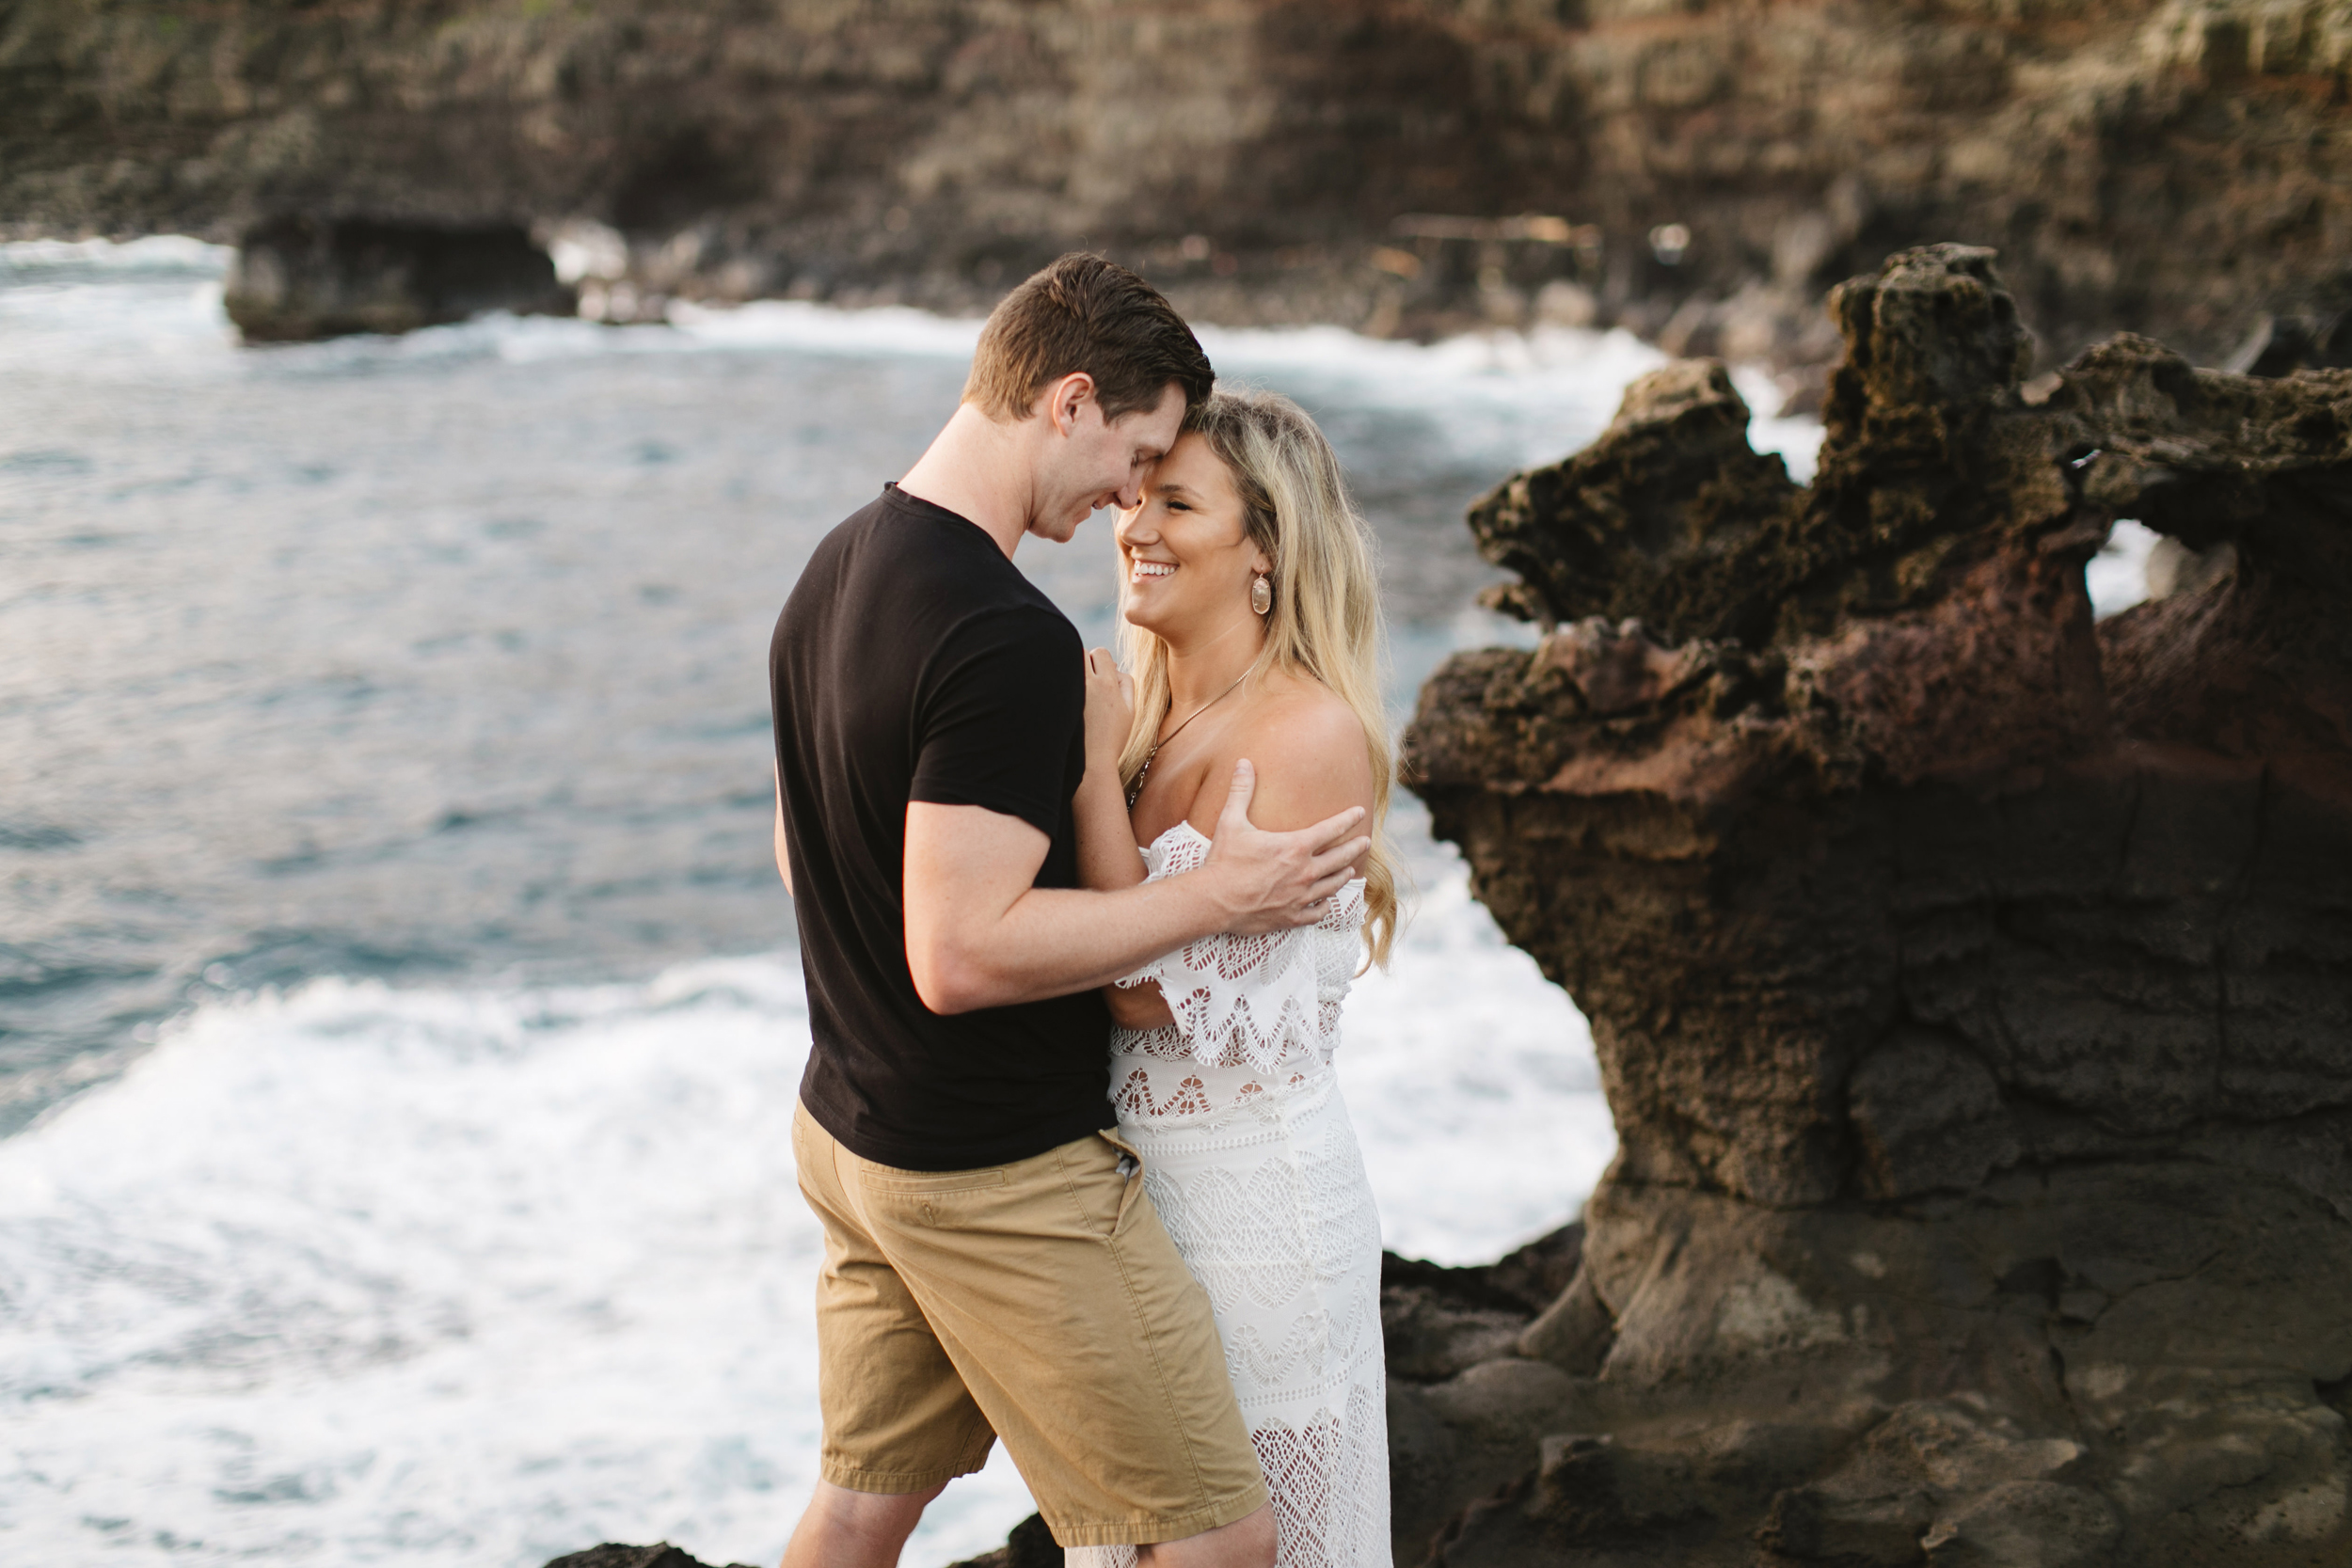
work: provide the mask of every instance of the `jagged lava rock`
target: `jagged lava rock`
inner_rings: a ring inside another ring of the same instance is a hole
[[[1746,412],[1719,366],[1677,363],[1634,384],[1614,424],[1585,452],[1509,481],[1470,513],[1482,547],[1522,578],[1502,602],[1548,627],[1539,647],[1456,655],[1425,685],[1406,742],[1409,776],[1500,924],[1590,1016],[1622,1151],[1589,1205],[1579,1275],[1515,1346],[1433,1386],[1394,1386],[1399,1560],[1454,1564],[2342,1564],[2352,1560],[2352,372],[2257,379],[2196,369],[2152,341],[2122,336],[2084,353],[2042,397],[2022,392],[2026,336],[1988,251],[1947,245],[1904,253],[1830,296],[1847,356],[1831,380],[1818,480],[1804,488],[1745,447]],[[2169,536],[2173,592],[2094,625],[2082,567],[2122,516]]]
[[[1064,1560],[1061,1549],[1040,1516],[1033,1513],[1016,1525],[1010,1533],[1007,1544],[976,1558],[950,1564],[948,1568],[1061,1568]]]
[[[572,314],[578,304],[573,291],[559,282],[550,257],[517,225],[454,227],[287,216],[256,227],[242,237],[237,260],[223,288],[225,310],[248,341],[304,341],[355,333],[400,333],[501,309],[518,314]]]
[[[552,1560],[543,1568],[707,1568],[697,1558],[666,1542],[648,1545],[637,1545],[609,1543]],[[734,1564],[731,1568],[749,1568],[743,1564]]]

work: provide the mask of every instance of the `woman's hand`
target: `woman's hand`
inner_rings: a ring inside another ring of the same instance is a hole
[[[1132,685],[1106,650],[1095,649],[1086,654],[1084,721],[1085,771],[1073,801],[1081,886],[1097,892],[1129,888],[1145,879],[1145,868],[1135,839],[1118,768],[1133,719]]]
[[[1111,652],[1098,648],[1087,652],[1084,716],[1086,772],[1102,780],[1118,781],[1120,756],[1125,746],[1133,722],[1133,679],[1119,669]]]

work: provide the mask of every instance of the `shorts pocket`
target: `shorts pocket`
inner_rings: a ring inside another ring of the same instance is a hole
[[[1120,1152],[1122,1159],[1119,1167],[1120,1173],[1127,1178],[1140,1176],[1144,1163],[1143,1154],[1116,1128],[1100,1130],[1096,1135]]]
[[[1115,1128],[1098,1132],[1099,1145],[1087,1148],[1084,1157],[1071,1160],[1065,1167],[1080,1209],[1090,1227],[1108,1241],[1124,1232],[1145,1191],[1142,1154]]]

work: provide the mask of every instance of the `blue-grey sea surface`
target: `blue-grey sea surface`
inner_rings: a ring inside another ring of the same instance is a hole
[[[956,402],[970,325],[770,308],[669,330],[504,319],[395,339],[238,351],[215,303],[221,251],[167,240],[126,247],[0,246],[0,1129],[121,1066],[155,1022],[200,997],[318,975],[641,974],[682,958],[772,949],[792,935],[767,865],[765,635],[803,559],[821,533],[906,467]],[[1403,705],[1436,651],[1459,640],[1472,591],[1491,578],[1459,523],[1462,505],[1513,466],[1588,438],[1645,352],[1621,339],[1583,342],[1590,374],[1501,368],[1320,334],[1216,340],[1226,366],[1301,397],[1323,418],[1382,537]],[[1105,515],[1066,548],[1028,541],[1019,561],[1098,641],[1108,637],[1114,591]]]

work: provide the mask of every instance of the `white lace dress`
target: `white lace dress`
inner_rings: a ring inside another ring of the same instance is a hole
[[[1211,936],[1154,962],[1120,983],[1158,982],[1177,1023],[1155,1031],[1113,1030],[1112,1094],[1123,1135],[1142,1153],[1147,1188],[1182,1257],[1209,1293],[1239,1403],[1274,1500],[1280,1568],[1390,1568],[1390,1498],[1379,1288],[1380,1228],[1374,1198],[1332,1067],[1343,1001],[1360,961],[1364,882],[1350,881],[1317,926],[1266,936]],[[1211,841],[1181,821],[1143,852],[1152,880],[1198,868]],[[1071,1568],[1120,1568],[1136,1560],[1133,1546],[1074,1548],[1064,1554]]]

